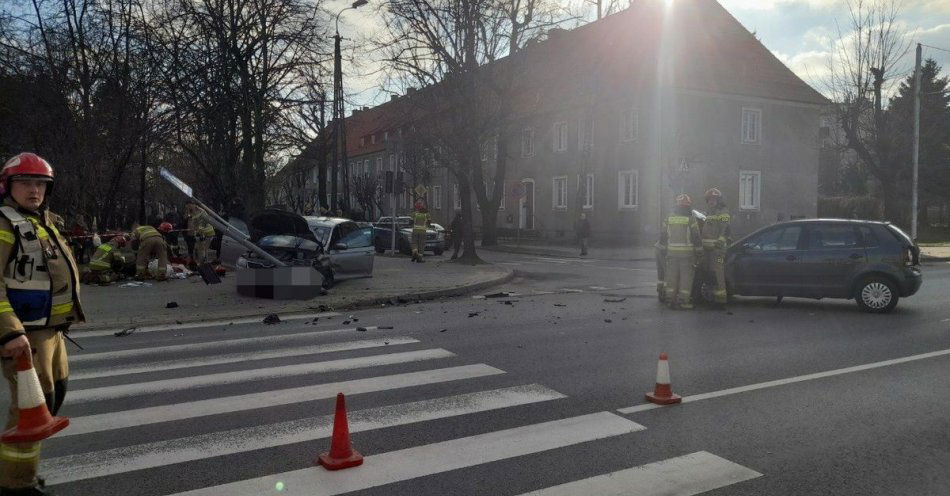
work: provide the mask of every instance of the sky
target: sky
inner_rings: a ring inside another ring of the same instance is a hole
[[[845,30],[849,22],[847,0],[718,0],[721,4],[749,30],[755,32],[764,45],[804,80],[820,91],[827,94],[826,78],[834,44],[839,38],[838,26]],[[950,50],[950,0],[904,0],[900,20],[912,43],[918,42]],[[370,105],[384,101],[389,96],[379,91],[379,82],[369,78],[349,78],[347,92],[354,103]],[[380,18],[370,8],[344,14],[341,28],[365,33],[377,27]],[[924,47],[923,56],[933,58],[944,68],[943,74],[950,75],[950,52]],[[900,69],[909,75],[913,68],[914,56],[913,46],[904,57]],[[331,5],[341,1],[332,0]]]
[[[833,45],[839,38],[838,26],[845,30],[849,22],[848,8],[846,0],[720,0],[721,4],[749,30],[755,32],[766,47],[803,79],[821,91],[833,50]],[[904,0],[903,12],[900,18],[912,44],[921,43],[950,50],[950,0]],[[923,58],[934,58],[944,69],[943,74],[950,74],[950,52],[924,47]],[[908,74],[913,70],[914,52],[913,48],[906,54],[900,68]]]

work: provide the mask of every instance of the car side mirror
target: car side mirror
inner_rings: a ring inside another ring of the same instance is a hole
[[[333,250],[341,251],[346,250],[348,249],[348,245],[345,243],[335,243],[332,247]]]

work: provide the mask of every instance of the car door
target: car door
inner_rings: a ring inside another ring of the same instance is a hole
[[[801,265],[802,284],[808,296],[819,297],[843,297],[847,296],[849,286],[855,272],[867,263],[867,254],[862,242],[860,233],[855,225],[848,223],[816,223],[807,225],[806,234],[806,248],[802,254]]]
[[[353,277],[368,277],[372,275],[375,253],[373,239],[373,227],[357,227],[352,230],[339,241],[347,246],[345,257],[346,261],[350,263],[352,270],[349,275]]]
[[[802,231],[802,225],[794,224],[777,226],[755,235],[744,241],[730,262],[730,270],[734,289],[737,294],[767,296],[775,295],[792,296],[799,296],[801,291],[800,266]]]
[[[355,264],[353,259],[353,255],[346,250],[337,249],[343,239],[347,237],[356,227],[355,223],[349,222],[344,222],[334,226],[330,237],[330,241],[327,246],[327,253],[330,259],[331,265],[336,279],[342,279],[351,276],[355,271]]]

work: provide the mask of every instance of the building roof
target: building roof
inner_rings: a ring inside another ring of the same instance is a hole
[[[517,113],[530,114],[615,95],[628,95],[640,88],[652,88],[660,81],[680,89],[794,102],[813,105],[827,105],[829,101],[790,70],[715,0],[633,0],[630,8],[572,30],[551,30],[545,40],[530,44],[514,56],[504,58],[481,70],[497,75],[504,71],[518,71],[515,76],[522,83],[515,104]],[[406,121],[408,107],[402,97],[346,117],[348,157],[384,151],[387,145],[382,142],[382,131],[396,129]],[[375,145],[371,143],[369,135],[378,133]],[[415,96],[424,96],[425,90],[419,90]],[[360,138],[366,136],[366,141],[361,147]]]

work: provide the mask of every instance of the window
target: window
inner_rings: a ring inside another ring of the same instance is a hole
[[[740,171],[739,192],[739,207],[743,210],[758,210],[760,206],[761,178],[761,173],[757,171]]]
[[[363,172],[363,173],[367,175],[370,173],[370,169],[371,165],[370,164],[370,159],[369,161],[368,159],[364,161]]]
[[[808,244],[810,249],[823,249],[852,248],[860,246],[858,234],[855,228],[850,225],[820,225],[810,227],[809,232],[809,242]]]
[[[878,239],[876,235],[871,228],[867,227],[860,227],[860,231],[864,247],[869,248],[876,247],[880,244]]]
[[[559,122],[554,125],[554,139],[553,146],[555,152],[564,152],[567,148],[567,132],[568,130],[566,122]]]
[[[360,137],[360,147],[361,147],[365,146],[366,142],[366,140],[365,136],[361,136],[363,137]]]
[[[594,174],[587,174],[584,178],[583,193],[582,197],[583,199],[582,208],[587,209],[592,209],[594,204],[593,196],[594,194]]]
[[[377,135],[373,134],[371,136],[371,144],[375,144],[376,142],[376,136]]]
[[[433,209],[440,210],[442,209],[442,186],[432,186],[432,203]]]
[[[773,229],[765,232],[744,243],[744,246],[749,249],[759,251],[771,251],[794,250],[798,249],[798,244],[801,232],[801,226],[788,226],[790,227]]]
[[[383,171],[383,158],[384,157],[380,156],[376,158],[376,166],[375,173],[380,175]]]
[[[638,137],[638,111],[636,107],[632,107],[625,110],[622,116],[620,124],[620,136],[621,142],[629,142],[636,141]]]
[[[454,209],[457,210],[461,210],[462,206],[461,207],[461,202],[458,185],[456,185],[458,184],[454,185]]]
[[[567,207],[566,200],[566,188],[567,176],[561,176],[553,178],[553,189],[552,196],[553,208],[558,209],[563,209]]]
[[[492,138],[487,140],[482,146],[482,152],[481,157],[482,161],[494,160],[497,159],[498,153],[498,141],[496,136]]]
[[[534,155],[534,130],[530,128],[523,129],[522,138],[522,157],[530,157]]]
[[[348,249],[361,248],[366,248],[372,246],[373,242],[373,227],[361,228],[357,226],[352,226],[351,230],[341,237],[342,238],[338,242],[346,244]]]
[[[761,134],[761,121],[762,113],[761,109],[743,107],[742,111],[741,134],[741,142],[747,144],[756,144],[760,142]]]
[[[638,170],[619,171],[618,191],[619,205],[619,209],[632,209],[638,206]]]
[[[391,153],[389,156],[389,169],[387,170],[393,171],[397,170],[396,169],[396,155]]]
[[[580,119],[578,123],[578,150],[589,150],[592,148],[593,144],[594,120],[592,115],[587,117]]]
[[[389,135],[388,131],[384,131],[383,137],[383,141],[386,142],[388,141]]]

